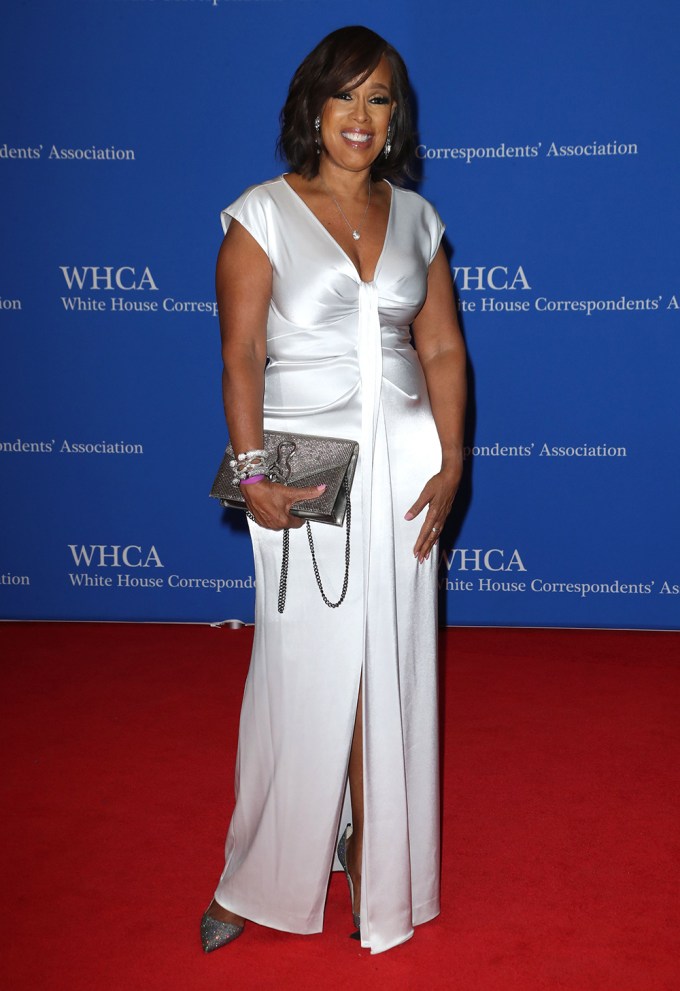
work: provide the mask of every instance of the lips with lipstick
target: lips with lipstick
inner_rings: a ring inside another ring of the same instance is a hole
[[[349,143],[358,148],[367,146],[373,140],[373,133],[371,132],[359,129],[348,129],[341,131],[341,136]]]

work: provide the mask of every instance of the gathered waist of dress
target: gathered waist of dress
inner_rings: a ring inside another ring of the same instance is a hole
[[[326,326],[304,329],[297,329],[293,332],[272,334],[270,330],[267,340],[267,353],[270,362],[295,363],[332,361],[356,354],[358,345],[358,327],[353,327],[353,334],[349,335],[346,328],[342,331],[333,324]],[[380,340],[382,349],[411,347],[410,326],[381,325],[380,330]]]
[[[265,372],[265,410],[273,411],[286,410],[293,414],[302,414],[326,409],[349,402],[361,387],[361,371],[357,351],[353,351],[344,354],[330,357],[304,359],[298,356],[297,360],[270,360]],[[382,378],[393,385],[406,396],[414,398],[423,392],[423,374],[416,352],[409,342],[400,347],[382,347]]]

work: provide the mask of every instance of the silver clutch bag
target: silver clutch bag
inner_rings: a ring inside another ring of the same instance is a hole
[[[359,450],[358,442],[346,439],[286,432],[264,431],[264,449],[267,453],[267,473],[270,479],[281,484],[302,487],[326,485],[326,489],[318,499],[297,502],[290,510],[291,514],[308,520],[342,526],[345,518],[348,498],[354,476]],[[224,507],[246,509],[246,505],[234,468],[229,464],[235,458],[233,447],[228,445],[210,492],[210,496],[219,500]]]

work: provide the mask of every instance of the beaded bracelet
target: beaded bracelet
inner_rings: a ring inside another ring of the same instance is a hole
[[[259,449],[244,452],[237,455],[235,459],[239,462],[258,457],[262,458],[266,458],[267,453],[266,450]]]
[[[237,486],[241,482],[251,477],[261,475],[266,472],[268,467],[266,458],[268,453],[264,450],[259,449],[244,452],[237,455],[236,458],[230,461],[230,466],[234,471],[233,485]]]
[[[253,450],[237,454],[236,459],[232,459],[229,463],[231,468],[237,468],[244,471],[254,463],[266,463],[267,454],[266,450]]]

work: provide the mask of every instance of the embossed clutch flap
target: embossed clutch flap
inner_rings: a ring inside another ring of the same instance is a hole
[[[292,507],[291,514],[309,520],[342,526],[345,516],[347,500],[354,476],[359,450],[358,442],[346,439],[282,432],[264,431],[264,448],[267,452],[267,472],[272,481],[299,487],[326,485],[326,489],[318,499],[301,501]],[[234,470],[229,463],[236,457],[230,444],[226,450],[210,493],[211,497],[219,499],[223,506],[246,510],[246,504]]]

